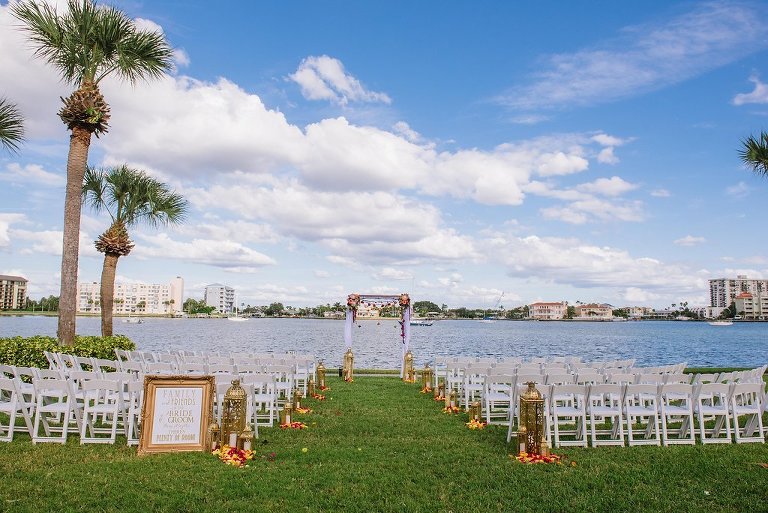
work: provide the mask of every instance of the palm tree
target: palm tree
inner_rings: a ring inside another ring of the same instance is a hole
[[[758,138],[750,136],[742,141],[742,149],[738,152],[742,162],[752,169],[756,174],[768,177],[768,132],[762,132]]]
[[[112,224],[95,242],[96,249],[105,254],[101,279],[101,296],[102,336],[111,336],[113,331],[113,317],[114,285],[117,262],[120,257],[128,255],[135,245],[128,236],[128,228],[143,222],[153,227],[179,223],[184,219],[187,211],[187,202],[182,196],[174,192],[165,184],[139,171],[123,165],[115,168],[96,170],[89,167],[85,173],[82,189],[83,202],[88,203],[96,213],[106,209],[112,220]]]
[[[97,6],[95,0],[69,0],[67,11],[60,14],[49,3],[24,0],[11,6],[11,12],[21,22],[35,50],[35,54],[57,69],[63,79],[77,88],[68,98],[62,100],[64,104],[58,115],[71,132],[67,168],[67,180],[65,198],[60,300],[58,335],[61,345],[72,345],[74,338],[76,321],[77,279],[82,186],[91,138],[107,132],[110,110],[99,90],[99,81],[112,74],[133,84],[141,79],[157,78],[170,69],[172,62],[172,50],[160,32],[138,29],[134,22],[124,13],[112,7]]]
[[[14,152],[18,151],[18,145],[23,139],[24,133],[22,116],[15,105],[10,103],[4,98],[0,98],[0,145],[10,152]]]

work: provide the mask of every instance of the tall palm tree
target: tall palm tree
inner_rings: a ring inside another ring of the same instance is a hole
[[[12,152],[18,151],[18,146],[23,139],[24,134],[23,119],[20,113],[15,105],[9,102],[4,98],[0,98],[0,146],[4,147],[7,151]]]
[[[117,9],[105,6],[97,6],[95,0],[69,0],[66,12],[60,13],[48,3],[24,0],[11,6],[11,12],[22,24],[38,56],[57,69],[63,79],[77,89],[67,98],[61,98],[64,104],[58,114],[71,133],[67,169],[67,179],[65,199],[58,336],[61,344],[70,346],[74,340],[76,320],[77,278],[82,186],[91,138],[107,132],[110,110],[99,90],[100,81],[112,74],[133,84],[141,79],[157,78],[170,69],[172,62],[172,50],[160,32],[139,30],[133,20]]]
[[[184,220],[187,210],[187,202],[182,196],[174,192],[165,184],[140,171],[124,166],[99,170],[88,168],[85,174],[82,189],[82,199],[96,212],[107,211],[112,219],[111,225],[95,242],[96,249],[105,254],[101,279],[101,312],[102,336],[111,336],[113,332],[113,318],[114,286],[117,262],[120,257],[128,255],[135,245],[129,238],[128,228],[143,223],[155,227],[179,223]]]
[[[742,161],[757,174],[768,178],[768,132],[763,131],[758,138],[750,136],[742,141],[742,149],[738,152]]]

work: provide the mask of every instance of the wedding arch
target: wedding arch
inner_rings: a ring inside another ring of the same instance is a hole
[[[406,353],[409,349],[411,334],[410,326],[411,312],[411,303],[409,295],[405,293],[397,295],[363,294],[359,294],[354,293],[348,295],[346,313],[346,319],[344,333],[344,341],[348,349],[352,347],[352,340],[353,326],[356,320],[358,307],[362,305],[368,307],[372,307],[380,309],[387,307],[400,307],[401,338],[402,340],[401,349],[401,377],[404,377],[405,367],[404,358]]]

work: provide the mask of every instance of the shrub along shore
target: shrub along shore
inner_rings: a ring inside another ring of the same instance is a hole
[[[158,454],[140,458],[120,438],[115,445],[78,445],[78,437],[71,437],[66,445],[46,444],[32,445],[27,435],[17,435],[13,442],[0,444],[0,511],[300,511],[394,512],[471,511],[767,511],[768,469],[760,465],[768,463],[768,444],[655,447],[558,448],[553,451],[565,457],[567,465],[527,465],[510,458],[511,447],[506,444],[506,427],[493,425],[477,431],[466,428],[466,415],[442,414],[442,404],[419,392],[419,386],[384,377],[357,377],[353,384],[331,376],[325,401],[309,399],[305,404],[314,410],[297,418],[309,426],[304,430],[260,429],[260,437],[255,441],[256,459],[246,468],[234,468],[205,453]]]

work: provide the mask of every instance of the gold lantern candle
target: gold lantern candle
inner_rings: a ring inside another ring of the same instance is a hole
[[[445,386],[445,382],[440,382],[437,389],[438,391],[438,397],[441,398],[445,398],[446,396]]]
[[[235,379],[225,394],[222,409],[221,441],[232,446],[236,446],[239,433],[245,428],[247,396],[245,391],[240,385],[240,379]]]
[[[353,380],[353,368],[354,356],[351,348],[349,348],[344,355],[343,366],[343,379],[349,382]]]
[[[410,350],[405,353],[404,358],[404,367],[403,380],[406,382],[412,382],[413,378],[413,355]]]
[[[209,438],[209,446],[211,451],[218,449],[220,442],[220,429],[218,423],[214,421],[210,423],[208,430]]]
[[[425,363],[425,367],[422,371],[422,389],[426,392],[430,392],[432,389],[432,382],[433,376],[432,369],[430,368],[428,363]]]
[[[321,391],[326,388],[326,380],[325,382],[326,374],[326,369],[322,361],[320,361],[316,370],[318,378],[318,385]]]
[[[457,398],[457,394],[455,390],[451,390],[448,399],[450,407],[454,408],[458,407]]]
[[[309,397],[312,397],[316,395],[315,386],[315,382],[313,376],[309,376],[307,387]]]
[[[482,422],[482,409],[481,402],[479,401],[474,401],[472,404],[472,415],[470,419],[470,420],[474,420],[478,422]]]
[[[302,395],[300,390],[296,389],[293,394],[293,401],[294,409],[298,409],[301,408],[301,401]]]
[[[535,386],[535,382],[527,382],[528,387],[522,394],[520,400],[520,414],[521,432],[523,427],[525,428],[524,436],[518,435],[519,442],[524,438],[525,444],[525,452],[532,454],[541,454],[541,440],[545,438],[544,413],[544,401],[542,396]]]
[[[288,424],[289,426],[292,422],[293,410],[293,403],[289,402],[285,404],[284,409],[284,416],[285,420],[284,424]]]
[[[240,434],[238,442],[238,448],[246,451],[250,451],[252,447],[252,441],[254,437],[254,433],[251,429],[249,425],[246,425],[242,433]]]

